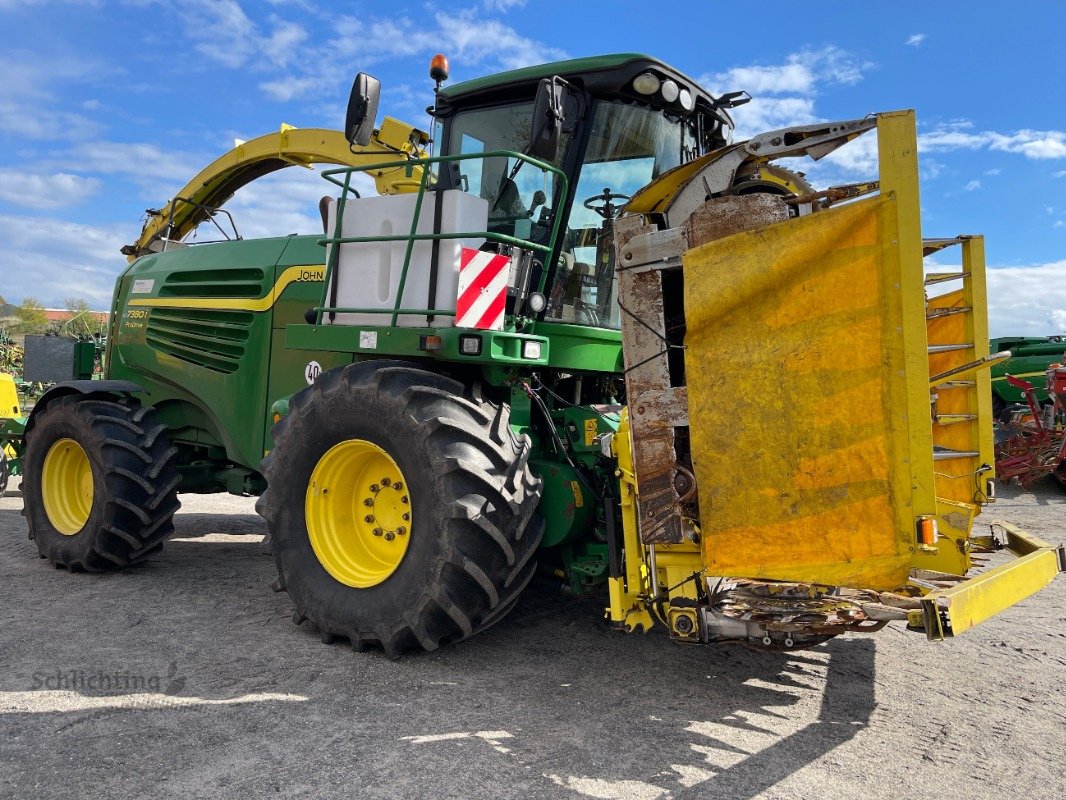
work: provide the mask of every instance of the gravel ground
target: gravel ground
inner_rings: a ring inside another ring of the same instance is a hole
[[[841,637],[810,651],[789,655],[671,645],[662,635],[625,636],[606,629],[597,602],[527,593],[511,617],[481,636],[441,652],[395,660],[320,643],[313,630],[292,625],[288,595],[269,592],[274,563],[258,551],[263,528],[248,499],[184,496],[175,538],[149,562],[119,574],[73,575],[50,568],[27,539],[16,481],[0,505],[0,797],[149,797],[593,798],[1049,798],[1066,797],[1063,760],[1066,737],[1066,578],[959,639],[940,645],[892,626],[875,635]],[[1029,493],[1005,487],[993,512],[1053,541],[1063,540],[1065,493],[1051,482]]]

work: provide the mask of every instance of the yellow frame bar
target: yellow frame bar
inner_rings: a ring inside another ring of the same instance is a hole
[[[1066,571],[1066,548],[1045,542],[1008,523],[997,522],[1007,533],[1008,541],[1007,549],[1021,557],[1016,560],[992,569],[947,589],[932,592],[921,599],[921,622],[930,640],[941,640],[958,635],[1028,597],[1045,587],[1061,572]]]

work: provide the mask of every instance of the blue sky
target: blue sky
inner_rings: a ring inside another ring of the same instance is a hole
[[[114,278],[126,262],[117,249],[137,236],[144,208],[160,206],[200,169],[234,143],[275,129],[283,122],[303,127],[340,127],[351,78],[361,68],[383,80],[382,112],[419,125],[431,96],[427,59],[438,50],[449,56],[455,81],[525,64],[600,53],[635,51],[658,56],[717,91],[745,89],[757,99],[736,112],[739,135],[818,120],[854,118],[879,109],[916,108],[919,124],[925,234],[985,233],[990,274],[990,312],[993,335],[1066,333],[1066,94],[1062,56],[1066,3],[1019,0],[1008,5],[977,2],[768,4],[640,2],[592,3],[508,0],[423,4],[315,1],[157,0],[0,0],[0,292],[11,302],[33,295],[51,306],[74,294],[106,308]],[[323,182],[314,175],[293,168],[245,187],[229,205],[244,236],[315,231]],[[846,148],[832,162],[809,171],[817,186],[873,176],[870,150]]]

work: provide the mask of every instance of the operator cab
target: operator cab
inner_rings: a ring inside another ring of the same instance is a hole
[[[547,259],[536,258],[530,275],[530,291],[543,291],[547,298],[543,320],[612,329],[620,328],[614,269],[613,222],[631,195],[667,171],[728,143],[733,123],[725,109],[739,103],[734,95],[715,99],[687,77],[660,62],[644,56],[627,54],[569,61],[523,69],[442,89],[437,97],[435,141],[439,142],[441,157],[507,151],[531,155],[561,170],[568,177],[564,187],[558,177],[511,157],[500,155],[452,162],[439,178],[443,188],[458,188],[488,201],[490,231],[546,245],[557,213],[565,215],[555,250]]]

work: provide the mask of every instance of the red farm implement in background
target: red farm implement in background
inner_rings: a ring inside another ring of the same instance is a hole
[[[1010,375],[1005,376],[1009,384],[1023,393],[1027,404],[1015,406],[1009,421],[997,425],[995,437],[996,475],[1001,482],[1016,477],[1022,486],[1027,487],[1047,474],[1053,474],[1066,486],[1066,368],[1061,364],[1052,364],[1047,371],[1048,404],[1041,405],[1036,398],[1033,383]]]

